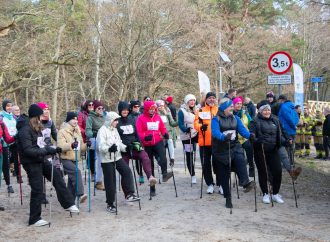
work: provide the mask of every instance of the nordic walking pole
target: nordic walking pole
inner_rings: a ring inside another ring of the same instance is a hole
[[[269,181],[269,177],[267,165],[264,151],[264,147],[263,142],[261,145],[262,149],[264,164],[266,172],[266,177],[267,181],[268,191],[269,193],[272,206],[273,207],[274,205],[272,197],[272,193],[270,187]]]
[[[133,170],[134,179],[135,183],[136,191],[137,191],[137,195],[139,198],[139,192],[137,184],[135,169],[135,165],[134,164],[132,150],[128,147],[127,147],[129,150],[131,158]],[[139,208],[141,211],[141,204],[139,199],[138,203],[139,201]]]
[[[3,160],[3,154],[0,154],[0,186],[1,188],[2,174]]]
[[[79,207],[79,203],[78,188],[78,149],[76,148],[74,149],[75,153],[75,157],[76,171],[76,192],[75,196],[76,194],[76,201],[78,209]],[[77,142],[77,138],[74,138],[75,142]]]
[[[232,192],[231,179],[231,153],[230,140],[228,141],[229,153],[229,182],[230,192],[229,197],[230,195],[230,200],[232,203],[231,199],[232,201],[232,197],[231,192],[232,194],[231,190]],[[232,205],[230,208],[230,214],[232,214]]]
[[[84,156],[82,159],[82,166],[85,174],[84,181],[84,185],[86,185],[86,181],[87,181],[86,176],[87,170],[86,172],[87,168],[87,161],[86,159],[86,164],[84,164],[84,159],[83,158],[87,159],[86,156],[86,152]]]
[[[43,179],[44,177],[43,182],[43,187],[44,193],[45,201],[47,200],[46,195],[46,179],[44,176]],[[45,204],[44,203],[46,209],[46,201]]]
[[[176,196],[176,198],[177,196],[178,198],[176,185],[175,178],[173,170],[173,167],[174,163],[172,166],[170,165],[173,176],[172,175],[175,190]],[[167,147],[169,158],[170,160],[170,152],[168,144],[167,143]]]
[[[52,199],[53,183],[54,175],[54,171],[53,158],[55,157],[52,157],[51,162],[51,182],[50,193],[49,197],[50,195],[49,206],[49,227],[51,226],[51,222],[52,208]]]
[[[117,198],[117,186],[115,185],[115,201],[116,211],[116,215],[118,215],[117,210],[118,212],[118,208],[117,203],[118,205]],[[115,179],[115,183],[116,185],[116,152],[114,152],[114,166],[115,170],[114,171]],[[117,185],[120,186],[120,184]]]
[[[184,147],[184,143],[183,145],[183,151],[184,163],[185,175],[186,173],[186,156]]]
[[[22,182],[21,169],[20,158],[18,154],[18,161],[17,159],[18,165],[18,171],[19,175],[18,173],[19,178],[20,194],[21,207],[23,205],[23,201],[22,190]]]
[[[252,141],[251,140],[252,152],[253,159],[252,161],[253,165],[254,177],[254,183],[256,184],[255,181],[255,175],[256,177],[255,173],[255,169],[254,154],[254,145]],[[254,187],[255,203],[255,212],[257,212],[257,202],[256,189],[256,185]]]
[[[201,184],[200,199],[202,199],[203,184],[204,174],[204,169],[205,153],[205,131],[202,131],[203,141],[204,147],[203,145],[203,150],[201,162],[202,168],[202,173]]]
[[[90,198],[91,194],[90,187],[91,181],[90,166],[90,148],[91,147],[87,146],[87,159],[88,175],[88,212],[92,211],[91,210],[91,200]]]
[[[96,147],[96,138],[95,136],[94,149],[94,197],[96,194],[96,174],[97,164],[96,149],[97,145]]]
[[[191,137],[191,133],[189,130],[189,138],[190,136],[189,143],[189,149],[190,153],[191,153],[189,157],[190,162],[190,166],[191,170],[190,168],[191,182],[191,188],[192,186],[192,172],[193,162],[193,158],[192,143]]]
[[[294,151],[292,145],[291,145],[289,149],[290,149],[291,156],[290,154],[291,161],[291,165],[292,169],[295,168],[294,153]],[[294,192],[295,202],[296,208],[298,208],[297,199],[295,186],[295,182],[293,178],[292,179],[293,190]]]
[[[235,177],[235,181],[237,194],[237,198],[240,199],[239,194],[238,187],[237,176],[236,172],[234,173]]]

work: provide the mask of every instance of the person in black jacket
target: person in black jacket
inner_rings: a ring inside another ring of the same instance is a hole
[[[175,105],[173,103],[173,96],[167,96],[165,100],[167,107],[170,109],[172,117],[173,117],[174,121],[177,121],[176,116],[177,118],[177,111]]]
[[[282,168],[279,153],[279,149],[281,146],[282,138],[282,134],[280,124],[278,118],[271,113],[271,107],[266,100],[262,104],[258,104],[259,107],[258,114],[253,120],[250,125],[250,133],[255,135],[252,135],[252,140],[254,143],[254,152],[255,162],[257,167],[260,187],[263,193],[263,203],[269,203],[272,201],[270,199],[279,203],[284,203],[280,195],[278,194],[280,189],[282,176]],[[267,178],[272,184],[272,189],[273,191],[272,198],[270,198],[267,184]],[[273,179],[269,179],[271,174],[272,178]]]
[[[244,102],[244,106],[246,106],[246,110],[247,110],[249,114],[252,119],[256,116],[256,108],[254,104],[249,97],[245,97]]]
[[[63,208],[73,213],[79,213],[79,209],[74,204],[74,199],[71,193],[67,189],[64,181],[59,171],[54,166],[53,169],[50,161],[45,159],[45,156],[50,155],[54,155],[60,152],[60,149],[45,145],[45,142],[42,135],[42,125],[39,117],[43,114],[43,110],[36,104],[32,104],[29,108],[28,112],[29,116],[24,116],[17,122],[18,136],[18,149],[23,167],[26,171],[31,189],[30,210],[29,225],[40,227],[49,224],[49,223],[41,218],[41,204],[43,197],[43,175],[50,181],[52,177],[52,170],[53,172],[53,185],[56,191],[58,200]]]
[[[272,91],[271,91],[267,93],[266,96],[267,101],[268,101],[271,108],[271,112],[272,114],[277,116],[279,111],[279,104],[276,99],[276,97]]]
[[[330,144],[330,108],[328,107],[327,106],[324,110],[325,122],[324,120],[322,132],[323,136],[323,143],[325,151],[325,155],[324,159],[326,160],[330,160],[329,154]]]

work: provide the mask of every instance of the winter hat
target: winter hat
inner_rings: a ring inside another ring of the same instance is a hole
[[[101,102],[102,101],[94,100],[93,102],[94,106],[94,110],[96,110],[98,107],[103,106]]]
[[[151,108],[155,108],[156,110],[157,106],[154,101],[147,101],[145,102],[144,103],[144,113],[145,113],[147,114]]]
[[[118,107],[117,107],[119,115],[121,115],[121,112],[126,109],[129,110],[129,106],[130,107],[128,103],[129,102],[124,101],[120,101],[118,104]]]
[[[157,107],[162,106],[166,105],[164,104],[166,103],[162,100],[157,100],[156,103]]]
[[[233,104],[232,100],[229,99],[229,98],[225,98],[220,101],[219,111],[223,111],[222,112]]]
[[[260,101],[257,105],[257,109],[259,110],[260,107],[264,105],[270,104],[268,100],[264,100]]]
[[[173,97],[172,96],[168,96],[166,99],[166,102],[171,103],[173,102]]]
[[[48,108],[49,108],[48,104],[47,104],[43,102],[38,102],[37,104],[42,110]]]
[[[271,97],[274,98],[275,98],[275,96],[273,92],[271,91],[269,92],[267,92],[266,97],[267,98]]]
[[[287,97],[285,95],[281,95],[277,98],[280,100],[280,99],[285,100],[287,100]]]
[[[141,106],[141,104],[139,100],[131,100],[130,102],[130,106],[131,110],[134,106]]]
[[[6,107],[8,103],[12,103],[12,101],[6,99],[6,100],[3,101],[2,106],[4,111],[6,111]]]
[[[112,111],[110,112],[106,112],[105,118],[105,122],[104,125],[108,127],[117,119],[121,117],[121,116],[116,113],[117,112],[112,112]]]
[[[265,104],[265,105],[260,106],[258,110],[260,113],[264,111],[266,109],[270,110],[271,112],[271,108],[269,104]]]
[[[73,119],[77,117],[77,113],[75,112],[67,112],[67,114],[65,122],[68,122]]]
[[[33,104],[29,107],[28,112],[29,118],[41,116],[43,114],[43,110],[36,104]]]
[[[234,105],[239,102],[243,103],[243,99],[240,95],[239,97],[237,97],[233,99],[233,103]]]
[[[196,98],[193,94],[190,94],[186,95],[184,99],[184,103],[187,103],[191,100],[195,100],[196,102]]]
[[[206,94],[206,98],[204,99],[206,99],[212,96],[215,98],[216,98],[216,94],[213,92],[209,92]]]

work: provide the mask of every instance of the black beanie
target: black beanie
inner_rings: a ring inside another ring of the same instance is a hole
[[[7,99],[3,101],[2,106],[4,111],[6,111],[6,107],[8,103],[12,103],[13,102]]]
[[[287,97],[286,96],[282,94],[283,95],[279,95],[278,99],[281,100],[279,99],[286,100],[287,100]]]
[[[216,98],[216,94],[213,92],[208,92],[206,95],[206,99],[212,96]]]
[[[257,109],[258,109],[262,106],[269,104],[270,104],[268,100],[264,100],[260,101],[257,105]]]
[[[41,116],[43,114],[43,110],[36,104],[33,104],[29,107],[28,112],[29,118]]]
[[[138,106],[136,105],[141,106],[141,104],[139,100],[131,100],[130,103],[130,109],[132,110],[134,106]]]
[[[129,110],[129,106],[128,102],[124,101],[120,101],[118,104],[118,112],[121,117],[121,112],[126,109]]]
[[[67,114],[65,122],[68,122],[73,119],[77,117],[77,116],[76,112],[67,112]]]

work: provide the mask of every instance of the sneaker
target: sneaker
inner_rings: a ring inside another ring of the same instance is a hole
[[[197,183],[197,179],[196,176],[192,176],[191,180],[192,184],[196,184]]]
[[[149,178],[149,186],[155,186],[157,183],[157,179],[155,177],[151,176]]]
[[[302,168],[300,167],[298,167],[294,169],[289,172],[289,173],[291,177],[294,181],[297,179],[300,174],[302,170]]]
[[[82,194],[84,195],[80,196],[80,202],[81,204],[85,202],[88,197],[88,195],[86,194]]]
[[[141,200],[140,199],[140,198],[133,194],[130,195],[129,194],[126,198],[127,203],[128,202],[133,202]]]
[[[262,200],[262,202],[266,204],[270,204],[271,203],[269,194],[264,194]]]
[[[7,188],[8,193],[14,193],[14,191],[11,185],[10,184]]]
[[[49,224],[50,223],[42,219],[38,220],[36,223],[32,224],[31,225],[31,226],[38,227],[44,226]]]
[[[243,186],[244,190],[243,192],[247,193],[248,192],[252,190],[255,186],[255,182],[254,181],[250,181],[245,185]]]
[[[226,205],[225,203],[226,208],[233,208],[232,201],[231,203],[231,198],[226,198]]]
[[[173,176],[173,172],[166,172],[168,173],[164,173],[163,176],[163,182],[166,182]]]
[[[174,159],[170,159],[170,166],[173,167],[174,165],[175,160]]]
[[[224,194],[222,186],[219,186],[219,194],[223,195]]]
[[[72,213],[79,213],[79,210],[76,205],[73,205],[68,208],[64,210],[71,212]]]
[[[272,200],[278,203],[283,204],[284,202],[281,196],[282,195],[277,194],[276,195],[272,195]]]
[[[0,205],[0,211],[4,211],[5,209],[3,205]]]
[[[214,192],[214,186],[212,184],[208,186],[207,193],[209,194],[213,194]]]
[[[155,186],[150,186],[150,196],[152,197],[156,196],[156,191]]]
[[[115,206],[113,205],[108,205],[106,209],[106,211],[107,211],[111,213],[116,213],[117,210]]]
[[[97,182],[95,186],[95,187],[97,190],[101,190],[104,191],[105,189],[104,184],[101,182]]]
[[[140,176],[139,178],[139,182],[140,184],[144,184],[144,176]]]

